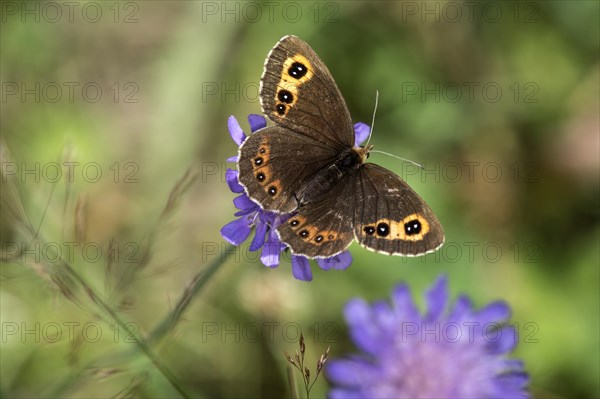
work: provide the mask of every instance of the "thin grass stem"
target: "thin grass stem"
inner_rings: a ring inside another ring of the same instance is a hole
[[[224,250],[221,255],[216,257],[209,265],[198,273],[193,279],[182,295],[174,309],[159,323],[149,336],[149,342],[153,342],[159,341],[174,329],[181,317],[192,301],[202,290],[205,285],[214,274],[227,259],[231,255],[235,253],[236,247],[230,243]]]

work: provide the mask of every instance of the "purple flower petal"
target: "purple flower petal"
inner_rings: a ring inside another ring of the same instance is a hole
[[[360,299],[355,299],[348,302],[344,309],[344,316],[350,328],[350,334],[353,341],[359,349],[369,354],[374,355],[380,352],[382,343],[380,339],[379,326],[376,325],[374,316],[371,311],[371,309],[366,302]]]
[[[231,136],[235,143],[239,146],[243,143],[246,138],[246,136],[243,131],[237,120],[234,116],[230,116],[228,119],[228,126],[229,132]]]
[[[329,258],[321,258],[317,259],[317,263],[321,269],[326,270],[334,269],[339,270],[344,270],[349,267],[352,262],[352,257],[348,250]]]
[[[242,194],[234,199],[233,202],[235,207],[240,210],[247,210],[254,209],[258,207],[246,194]]]
[[[291,214],[283,215],[278,214],[269,212],[268,214],[271,215],[272,219],[272,232],[273,236],[277,238],[278,237],[276,233],[275,232],[278,227],[282,224],[286,222],[291,216]]]
[[[292,258],[292,273],[295,278],[299,280],[308,281],[312,281],[312,273],[308,259],[302,256],[298,256],[294,255]]]
[[[241,210],[235,213],[234,212],[234,216],[238,217],[250,215],[252,213],[258,212],[257,211],[257,210],[252,208],[248,208],[250,209]],[[253,216],[248,220],[255,220],[255,217]]]
[[[256,251],[262,247],[265,242],[265,238],[267,231],[268,227],[267,224],[263,223],[258,223],[256,226],[255,231],[255,235],[251,244],[249,248],[250,251]]]
[[[420,316],[418,310],[415,305],[410,292],[409,288],[404,284],[400,284],[394,288],[392,295],[392,301],[394,305],[395,312],[400,318],[406,322],[415,322],[420,321]]]
[[[493,328],[485,329],[484,332],[484,337],[488,342],[487,346],[489,353],[494,354],[501,354],[509,352],[515,347],[518,341],[516,330],[512,327],[506,327],[504,328],[498,328],[495,332]]]
[[[378,374],[376,367],[365,360],[357,357],[354,357],[350,359],[337,359],[329,361],[326,365],[325,370],[327,378],[335,384],[347,387],[360,386],[366,382],[372,381],[376,379]]]
[[[504,373],[516,371],[519,372],[523,370],[524,368],[524,364],[522,360],[516,359],[503,359],[502,363],[502,367],[497,371],[500,373]]]
[[[238,160],[238,156],[236,155],[226,159],[226,162],[237,162]]]
[[[390,336],[394,336],[394,331],[397,327],[397,320],[396,316],[392,310],[387,302],[382,300],[375,302],[372,306],[372,310],[374,318],[376,321],[376,323],[382,331]]]
[[[267,241],[270,242],[279,243],[277,244],[281,245],[281,241],[280,241],[278,236],[276,232],[277,221],[271,223],[271,228],[268,233],[268,236]]]
[[[251,231],[251,228],[246,218],[241,218],[233,221],[224,226],[220,231],[223,238],[232,244],[237,246],[247,239]]]
[[[488,305],[482,309],[477,313],[477,321],[484,325],[491,323],[499,323],[504,321],[510,319],[511,313],[509,306],[505,303],[501,301],[497,301]]]
[[[251,132],[255,132],[260,129],[266,127],[266,119],[261,115],[254,114],[250,114],[249,116],[248,114],[248,121],[250,126]]]
[[[432,288],[428,291],[426,295],[428,311],[425,319],[429,321],[434,321],[439,319],[446,308],[446,303],[448,298],[447,283],[447,278],[444,276],[440,276]]]
[[[470,299],[464,296],[460,296],[454,304],[454,308],[452,312],[448,318],[448,322],[459,322],[468,317],[470,313],[471,309],[471,304]]]
[[[505,374],[497,377],[497,385],[500,385],[497,389],[499,396],[505,393],[507,386],[513,390],[510,396],[507,395],[502,397],[519,398],[528,398],[528,395],[521,391],[525,388],[529,381],[529,377],[527,373],[523,372],[514,372],[516,373]]]
[[[226,171],[225,178],[230,190],[235,193],[240,193],[244,192],[244,189],[239,182],[238,177],[238,171],[231,169],[228,168]]]
[[[359,123],[354,124],[355,138],[355,146],[360,146],[364,141],[368,139],[370,132],[370,127],[366,124],[361,122],[357,122]]]
[[[267,241],[264,245],[261,254],[261,261],[265,266],[273,268],[278,266],[280,262],[281,244],[278,242]]]
[[[328,394],[328,398],[331,399],[363,399],[363,394],[359,391],[352,390],[348,389],[334,388]]]

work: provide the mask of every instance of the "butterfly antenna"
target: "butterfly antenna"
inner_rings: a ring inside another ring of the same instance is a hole
[[[374,125],[376,112],[378,105],[378,99],[379,95],[378,90],[376,90],[376,94],[375,103],[374,109],[372,117],[372,123],[371,123],[369,136],[365,145],[364,144],[365,149],[367,147],[369,143],[374,129]]]
[[[376,90],[375,104],[372,119],[369,136],[365,145],[364,144],[365,149],[368,146],[374,129],[375,117],[378,105],[379,92]],[[412,164],[416,166],[421,169],[424,169],[422,165],[411,160],[397,156],[397,155],[392,154],[382,151],[376,150],[372,150],[369,152],[375,153],[379,153],[393,157],[398,159]]]
[[[383,151],[375,150],[371,150],[371,153],[379,153],[393,157],[403,161],[405,161],[414,165],[421,169],[424,169],[422,165],[411,160],[389,153]]]

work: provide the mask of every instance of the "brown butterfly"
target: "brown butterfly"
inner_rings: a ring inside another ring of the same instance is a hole
[[[436,251],[444,241],[443,229],[428,205],[396,174],[374,163],[365,163],[372,146],[354,148],[355,135],[352,120],[345,101],[328,69],[309,45],[298,37],[286,35],[276,44],[267,57],[261,82],[260,98],[263,111],[276,125],[263,128],[249,136],[240,148],[238,160],[239,179],[249,197],[264,209],[293,215],[276,229],[280,239],[289,246],[293,253],[313,258],[330,257],[345,250],[354,239],[368,249],[388,254],[414,256]]]

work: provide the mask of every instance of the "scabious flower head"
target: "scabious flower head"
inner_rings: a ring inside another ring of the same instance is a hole
[[[266,267],[277,267],[280,262],[280,255],[287,246],[279,240],[276,230],[279,225],[287,220],[290,215],[266,211],[248,197],[238,179],[238,171],[228,168],[225,175],[228,186],[233,193],[239,194],[234,200],[234,205],[239,211],[234,215],[239,218],[225,225],[221,230],[223,238],[234,245],[238,246],[250,236],[253,226],[255,233],[250,247],[250,251],[256,251],[262,248],[261,261]],[[329,258],[317,259],[317,264],[324,270],[334,269],[343,270],[350,266],[352,259],[350,252],[346,251]],[[292,255],[291,263],[293,276],[298,279],[308,281],[312,280],[312,273],[308,259],[302,256]],[[240,147],[247,137],[235,117],[230,116],[228,123],[229,133],[236,144]],[[266,126],[266,120],[263,116],[251,114],[247,117],[252,133]],[[368,126],[363,123],[354,124],[357,144],[361,143],[368,137],[370,130]],[[235,156],[226,160],[230,162],[237,162],[239,157]]]
[[[504,302],[494,302],[476,312],[467,297],[459,297],[452,309],[448,305],[447,280],[441,276],[427,294],[427,312],[421,316],[414,303],[407,286],[402,284],[393,290],[391,306],[382,300],[371,305],[360,299],[351,300],[345,307],[345,317],[349,325],[352,340],[362,353],[343,359],[331,359],[324,370],[333,387],[329,394],[330,399],[363,398],[495,398],[529,398],[526,388],[529,379],[520,360],[506,358],[506,354],[516,346],[517,338],[515,329],[504,325],[510,316],[510,308]]]

